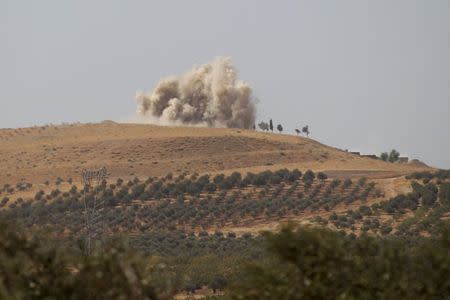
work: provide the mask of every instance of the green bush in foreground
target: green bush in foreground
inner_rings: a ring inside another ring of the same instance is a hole
[[[169,299],[173,290],[188,291],[206,285],[215,290],[226,289],[225,298],[238,299],[450,299],[450,239],[448,224],[442,228],[438,239],[424,238],[411,240],[399,238],[385,239],[363,235],[359,238],[324,229],[288,226],[283,228],[279,233],[264,233],[268,252],[262,252],[258,255],[245,256],[240,247],[237,253],[231,252],[225,256],[215,256],[213,247],[210,255],[191,258],[151,256],[144,258],[112,242],[104,246],[102,251],[88,257],[76,255],[62,245],[39,239],[37,234],[30,235],[19,232],[13,225],[0,221],[0,299],[12,300],[21,299]],[[191,239],[190,244],[214,245]],[[245,261],[259,261],[243,269]],[[251,242],[247,247],[256,247]]]
[[[166,282],[162,279],[155,280],[155,273],[164,274],[166,270],[157,270],[137,256],[133,256],[130,252],[120,248],[108,247],[100,254],[86,257],[63,255],[61,251],[36,237],[32,237],[20,232],[10,224],[0,221],[0,299],[12,300],[21,299],[164,299],[168,298]]]
[[[450,299],[450,241],[448,230],[444,231],[439,241],[428,240],[412,249],[400,240],[382,240],[371,237],[352,238],[333,231],[307,228],[296,228],[286,227],[279,233],[266,233],[269,251],[277,257],[278,261],[268,265],[254,265],[249,268],[238,284],[232,288],[231,299]]]

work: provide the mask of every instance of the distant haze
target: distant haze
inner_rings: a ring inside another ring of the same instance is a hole
[[[450,49],[450,0],[356,0],[264,1],[260,0],[238,1],[118,1],[113,0],[95,1],[26,1],[6,0],[0,2],[0,127],[18,127],[61,122],[94,122],[106,119],[129,121],[135,117],[136,105],[135,90],[151,91],[165,76],[183,74],[195,64],[200,65],[219,56],[231,56],[239,78],[245,80],[258,100],[256,122],[273,119],[275,124],[282,123],[285,133],[294,134],[294,129],[309,124],[314,139],[339,148],[378,154],[396,147],[403,155],[421,159],[435,167],[450,168]]]

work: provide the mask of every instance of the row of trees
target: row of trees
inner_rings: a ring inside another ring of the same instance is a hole
[[[417,236],[421,235],[425,232],[433,236],[443,224],[443,219],[450,210],[450,183],[446,182],[441,182],[437,184],[430,182],[423,185],[413,181],[412,186],[412,192],[398,195],[388,200],[372,204],[370,207],[363,205],[356,211],[349,210],[343,214],[339,214],[334,213],[330,215],[329,221],[334,224],[336,228],[342,228],[356,230],[358,223],[360,228],[364,232],[370,230],[383,234],[387,234],[393,231],[393,223],[396,223],[394,234],[402,236]],[[382,224],[380,214],[388,214],[392,216],[392,219],[385,220]],[[324,225],[328,222],[318,217],[314,222]],[[414,216],[407,218],[400,218],[400,216],[413,212]]]
[[[380,158],[380,159],[384,161],[393,163],[399,160],[400,156],[400,154],[397,150],[393,149],[390,153],[386,152],[381,153]]]
[[[269,122],[269,123],[263,121],[258,124],[258,126],[261,130],[265,131],[269,131],[269,130],[273,132],[274,128],[273,122],[271,118]],[[302,130],[296,129],[295,130],[295,131],[298,136],[300,133],[304,133],[305,134],[309,137],[310,132],[308,124],[301,129]],[[278,124],[276,128],[280,133],[283,131],[283,126],[280,124]]]
[[[307,125],[303,127],[302,126],[301,132],[299,129],[295,129],[296,134],[299,135],[301,133],[303,133],[307,135],[308,138],[310,133],[309,126]]]
[[[426,171],[416,172],[406,176],[407,179],[428,180],[436,179],[439,180],[445,180],[450,179],[450,170],[439,170],[435,172]]]
[[[375,197],[374,185],[361,179],[354,185],[350,179],[343,181],[338,180],[326,181],[326,174],[307,171],[302,175],[299,170],[290,171],[285,169],[274,172],[267,171],[256,174],[249,173],[244,179],[239,173],[234,173],[229,176],[217,175],[211,180],[206,176],[186,178],[175,178],[172,182],[152,179],[142,183],[138,178],[125,184],[122,180],[108,186],[106,183],[94,189],[87,190],[88,202],[94,199],[93,194],[97,193],[97,200],[105,202],[104,223],[109,232],[147,232],[153,230],[174,230],[182,228],[191,229],[221,227],[231,223],[235,226],[249,224],[257,218],[277,219],[299,214],[306,210],[316,211],[322,209],[329,211],[340,203],[349,204],[357,200],[365,200],[370,196]],[[20,220],[28,227],[49,225],[67,232],[78,232],[82,228],[83,212],[82,192],[73,187],[69,192],[52,191],[48,196],[38,191],[34,201],[29,200],[11,203],[10,208],[1,213],[10,220]],[[216,191],[210,192],[209,187],[221,187]]]

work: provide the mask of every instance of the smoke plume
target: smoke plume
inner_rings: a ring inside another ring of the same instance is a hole
[[[151,93],[137,92],[136,97],[138,104],[138,114],[151,120],[156,118],[164,122],[187,125],[201,125],[214,127],[250,128],[254,127],[256,110],[251,88],[248,84],[238,80],[235,68],[231,65],[231,58],[219,57],[211,63],[193,67],[193,69],[181,76],[177,77],[173,76],[160,81]]]

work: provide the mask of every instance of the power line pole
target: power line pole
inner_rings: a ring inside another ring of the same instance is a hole
[[[87,170],[83,169],[81,173],[81,181],[84,188],[83,202],[84,206],[85,230],[86,237],[85,246],[85,253],[88,257],[91,253],[92,247],[92,240],[102,235],[103,233],[103,222],[104,204],[104,200],[97,201],[97,188],[108,176],[107,169],[104,167],[97,170]],[[88,193],[86,193],[92,189],[92,198],[88,197]]]

